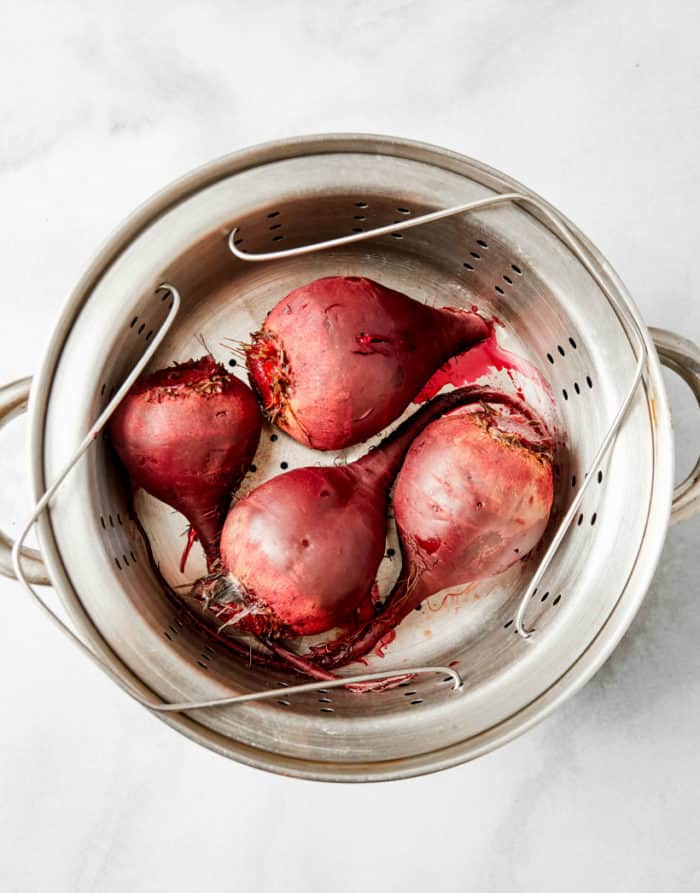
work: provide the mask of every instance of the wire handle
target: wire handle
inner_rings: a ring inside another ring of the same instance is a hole
[[[532,206],[549,223],[559,237],[590,274],[605,296],[625,329],[631,325],[637,362],[630,386],[597,451],[581,486],[572,500],[520,601],[514,620],[515,631],[524,639],[529,639],[535,630],[525,628],[524,621],[529,602],[547,570],[578,511],[588,487],[602,464],[628,411],[643,375],[648,353],[643,333],[637,321],[623,312],[616,297],[596,269],[585,243],[571,228],[561,214],[542,200],[530,195],[516,192],[508,192],[442,209],[362,232],[274,252],[254,253],[243,251],[236,245],[237,226],[230,233],[227,241],[231,253],[240,260],[258,262],[299,256],[397,232],[453,216],[508,203]]]
[[[154,712],[180,712],[206,708],[227,706],[303,693],[361,683],[422,674],[441,674],[452,678],[453,690],[462,690],[463,684],[460,675],[451,667],[433,666],[412,667],[358,674],[331,680],[323,680],[285,687],[194,702],[168,703],[145,697],[132,685],[123,679],[110,667],[63,621],[34,589],[22,562],[27,558],[24,545],[27,535],[75,466],[93,443],[153,356],[167,334],[181,306],[180,294],[174,286],[163,282],[156,290],[170,293],[171,301],[166,318],[157,333],[115,394],[89,430],[74,453],[53,482],[36,504],[12,548],[12,567],[16,577],[55,626],[96,666],[126,693],[141,705]]]

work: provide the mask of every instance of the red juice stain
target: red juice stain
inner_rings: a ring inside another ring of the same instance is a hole
[[[502,321],[493,318],[490,333],[487,338],[467,351],[452,358],[434,373],[414,400],[415,403],[422,403],[431,399],[447,385],[458,387],[473,383],[493,371],[506,371],[514,385],[518,398],[524,399],[522,389],[512,373],[516,373],[534,381],[551,396],[551,389],[537,367],[522,357],[499,346],[496,336],[495,325],[503,326]]]

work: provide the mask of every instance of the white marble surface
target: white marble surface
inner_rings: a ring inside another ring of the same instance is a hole
[[[0,381],[35,370],[63,300],[101,240],[134,206],[173,177],[219,154],[265,139],[313,131],[354,130],[383,132],[429,140],[483,159],[519,178],[556,203],[595,240],[624,277],[648,321],[700,339],[700,277],[697,254],[700,189],[700,14],[691,0],[640,5],[632,0],[418,3],[381,0],[257,3],[215,0],[99,4],[28,1],[4,4],[0,32],[0,241],[2,261]],[[125,698],[47,626],[13,583],[0,581],[5,620],[0,626],[0,888],[4,891],[40,891],[338,890],[693,891],[700,888],[700,615],[698,597],[700,518],[671,530],[657,575],[642,610],[618,650],[585,690],[527,736],[478,762],[432,777],[370,788],[318,785],[273,777],[225,761],[176,735]],[[21,425],[15,423],[2,439],[0,508],[5,527],[28,506],[21,484]],[[689,395],[672,382],[682,467],[688,469],[700,440],[700,425]]]

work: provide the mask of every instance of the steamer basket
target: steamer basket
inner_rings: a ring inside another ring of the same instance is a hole
[[[177,285],[183,307],[151,363],[154,367],[202,354],[201,337],[221,361],[230,358],[224,339],[246,340],[275,302],[294,287],[324,274],[366,275],[428,302],[481,309],[506,323],[499,340],[537,366],[552,388],[558,425],[568,436],[558,460],[557,503],[563,510],[581,483],[633,379],[636,362],[629,326],[639,316],[624,288],[599,253],[589,245],[593,265],[625,309],[620,319],[590,273],[537,215],[514,205],[499,206],[312,255],[249,265],[231,255],[226,237],[235,224],[242,249],[256,253],[315,242],[497,193],[525,189],[492,169],[458,155],[416,143],[361,136],[313,137],[268,145],[229,156],[174,184],[141,208],[108,243],[71,296],[34,386],[30,408],[33,481],[38,500],[159,329],[168,308],[153,292],[164,279]],[[587,680],[621,638],[644,596],[663,543],[671,506],[673,457],[669,411],[656,355],[644,329],[650,352],[645,373],[607,461],[586,492],[582,506],[528,608],[528,622],[537,632],[527,641],[514,633],[513,616],[536,563],[529,561],[452,599],[433,598],[403,624],[384,658],[371,657],[370,670],[434,664],[456,666],[466,685],[454,693],[448,679],[426,676],[388,692],[358,695],[339,689],[226,707],[160,716],[176,729],[224,755],[275,772],[326,780],[379,780],[421,774],[478,756],[526,729]],[[150,567],[102,437],[72,472],[39,522],[40,554],[81,636],[122,679],[167,701],[197,701],[296,683],[300,679],[244,665],[165,596]],[[365,451],[367,444],[341,455],[313,453],[268,426],[245,490],[289,466],[349,460]],[[137,503],[165,575],[175,584],[184,520],[146,496]],[[698,380],[682,350],[674,361],[700,394]],[[380,578],[386,586],[399,558],[386,558]],[[695,508],[698,494],[686,486],[685,513]]]

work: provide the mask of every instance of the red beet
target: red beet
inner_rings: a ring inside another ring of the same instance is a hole
[[[195,536],[201,541],[210,568],[216,563],[221,525],[232,495],[245,474],[257,448],[261,426],[260,412],[252,391],[209,355],[200,359],[174,365],[139,379],[111,418],[109,425],[110,439],[135,489],[141,488],[183,514],[190,523],[190,532],[181,563],[182,571]]]
[[[430,424],[418,435],[408,451],[395,485],[394,508],[403,556],[402,572],[381,613],[358,631],[314,649],[313,662],[327,669],[361,658],[425,598],[444,589],[499,574],[534,548],[546,528],[553,500],[551,444],[542,424],[522,404],[520,415],[508,415],[486,406],[475,412],[471,407],[458,408]]]
[[[268,314],[261,330],[255,334],[247,355],[251,382],[271,420],[298,441],[321,450],[339,449],[364,441],[384,428],[399,416],[436,369],[450,357],[465,350],[488,334],[487,324],[476,313],[447,308],[435,309],[363,277],[331,277],[320,279],[292,291]]]
[[[225,575],[199,583],[192,594],[204,602],[222,626],[230,624],[263,636],[315,634],[351,621],[354,611],[370,596],[385,546],[387,506],[390,488],[411,441],[422,429],[442,413],[466,401],[478,401],[495,395],[482,387],[472,385],[438,397],[405,422],[377,448],[359,460],[344,467],[305,467],[271,478],[231,508],[221,535],[221,557]]]

